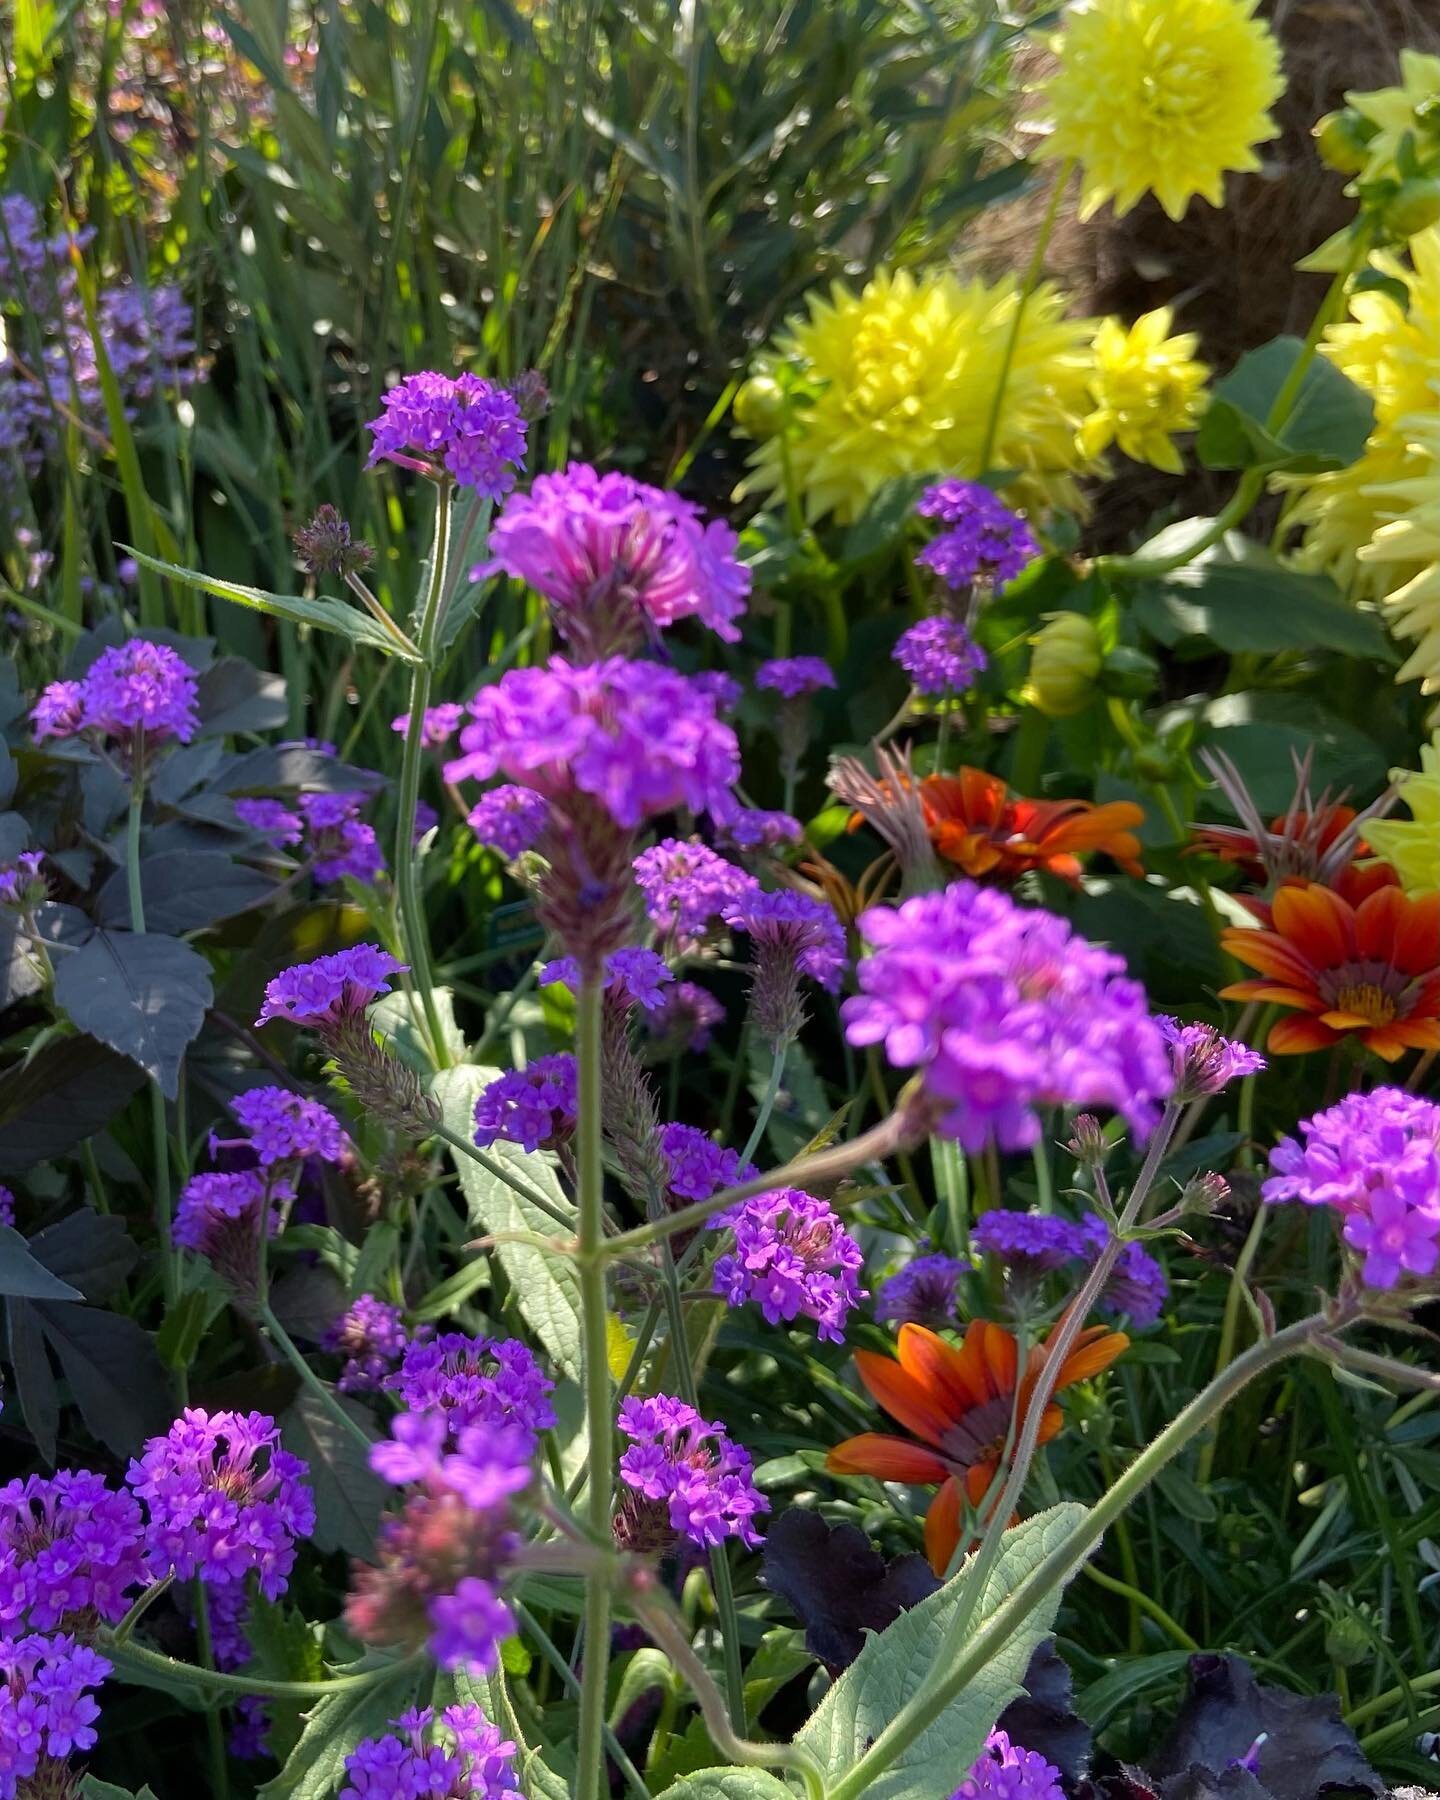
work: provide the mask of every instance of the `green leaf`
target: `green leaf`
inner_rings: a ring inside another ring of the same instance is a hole
[[[345,1430],[316,1395],[303,1386],[280,1419],[284,1447],[307,1461],[316,1507],[315,1544],[323,1551],[341,1551],[361,1558],[372,1554],[387,1490],[370,1468],[365,1451],[353,1434]],[[372,1423],[365,1411],[340,1394],[335,1396],[338,1405],[365,1427]]]
[[[309,1711],[303,1733],[280,1773],[259,1790],[259,1800],[332,1800],[341,1786],[346,1759],[363,1739],[385,1734],[390,1720],[403,1711],[414,1692],[418,1675],[415,1666],[400,1663],[376,1679],[373,1685],[347,1690],[320,1699]],[[363,1665],[352,1665],[341,1672],[348,1674],[359,1673]]]
[[[1142,1688],[1177,1675],[1189,1661],[1190,1651],[1181,1649],[1153,1653],[1147,1656],[1122,1658],[1118,1665],[1084,1689],[1076,1698],[1075,1709],[1097,1734],[1101,1732],[1122,1707],[1131,1707]]]
[[[518,1308],[560,1371],[578,1379],[582,1368],[578,1285],[570,1262],[529,1245],[501,1242],[495,1251],[513,1285]],[[551,1236],[556,1222],[468,1156],[451,1151],[473,1226],[483,1233],[526,1231]],[[443,1071],[436,1078],[433,1090],[447,1127],[459,1136],[474,1138],[474,1103],[480,1091],[502,1073],[496,1068],[466,1066]],[[514,1145],[498,1140],[488,1153],[557,1205],[566,1204],[552,1166],[541,1155],[527,1153]]]
[[[113,1784],[103,1781],[91,1774],[86,1774],[81,1781],[80,1790],[81,1800],[156,1800],[153,1792],[148,1784],[135,1791],[123,1789]]]
[[[409,662],[419,661],[418,652],[408,645],[397,625],[395,636],[369,614],[341,601],[320,596],[309,597],[282,595],[243,584],[225,581],[157,558],[132,547],[120,545],[144,567],[166,575],[184,585],[253,610],[343,636],[356,645],[362,644]]]
[[[876,490],[859,518],[848,528],[840,550],[841,567],[851,568],[881,554],[891,552],[898,541],[920,494],[933,477],[928,475],[909,475],[891,478]]]
[[[858,1658],[834,1685],[796,1739],[817,1754],[827,1774],[836,1778],[847,1772],[919,1689],[944,1672],[935,1665],[966,1584],[972,1558],[936,1593],[902,1615],[882,1633],[868,1638]],[[1002,1709],[1019,1693],[1032,1653],[1052,1629],[1061,1597],[1058,1590],[1036,1607],[985,1667],[866,1790],[869,1800],[928,1800],[952,1789],[957,1773],[971,1767]],[[1078,1528],[1087,1509],[1065,1502],[1004,1533],[1003,1547],[973,1614],[969,1631],[971,1639],[1031,1572]]]
[[[10,1226],[0,1226],[0,1295],[58,1301],[80,1301],[83,1297],[81,1292],[53,1274],[31,1255],[22,1236]]]
[[[666,1789],[660,1800],[795,1800],[792,1790],[775,1775],[765,1769],[730,1766],[697,1770]]]
[[[58,965],[54,987],[55,999],[78,1027],[130,1059],[159,1083],[167,1098],[176,1098],[180,1063],[190,1042],[198,1035],[212,998],[210,967],[204,956],[179,939],[158,934],[114,933],[102,930]]]
[[[1213,469],[1254,469],[1314,472],[1347,466],[1360,455],[1374,423],[1374,404],[1358,386],[1321,356],[1311,361],[1286,421],[1273,432],[1265,423],[1302,349],[1300,340],[1285,335],[1246,354],[1216,386],[1197,434],[1196,447],[1200,462]]]
[[[415,1012],[422,1005],[418,993],[413,1000],[407,992],[397,991],[381,997],[371,1009],[369,1016],[374,1027],[388,1039],[397,1056],[419,1075],[428,1077],[434,1065]],[[453,1061],[462,1059],[466,1049],[464,1037],[455,1021],[453,990],[447,987],[435,987],[432,994],[443,1038]]]
[[[173,1415],[168,1383],[151,1336],[132,1319],[93,1307],[14,1299],[8,1301],[10,1339],[23,1411],[33,1433],[44,1448],[43,1436],[58,1404],[47,1354],[55,1356],[87,1430],[117,1456],[124,1458],[137,1453],[146,1439],[162,1429]]]
[[[1132,606],[1136,621],[1168,647],[1188,638],[1203,637],[1230,653],[1262,653],[1323,648],[1391,663],[1395,654],[1380,618],[1347,602],[1329,576],[1301,573],[1288,567],[1267,549],[1236,532],[1203,551],[1191,562],[1158,581],[1143,583]],[[1140,550],[1140,557],[1164,557],[1181,548],[1195,528],[1209,521],[1184,520],[1165,529]]]
[[[1312,789],[1344,788],[1363,795],[1383,787],[1390,759],[1372,739],[1345,720],[1326,711],[1309,695],[1256,691],[1223,695],[1205,705],[1200,714],[1204,729],[1196,741],[1222,750],[1234,761],[1261,814],[1282,814],[1293,798],[1295,757],[1313,751]]]

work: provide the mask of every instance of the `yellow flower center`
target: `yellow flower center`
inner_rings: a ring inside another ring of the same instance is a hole
[[[1396,1002],[1373,983],[1359,983],[1342,987],[1336,997],[1336,1009],[1364,1019],[1371,1025],[1384,1025],[1393,1021],[1397,1013]]]

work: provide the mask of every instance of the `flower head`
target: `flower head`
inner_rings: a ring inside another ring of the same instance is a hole
[[[1237,982],[1221,991],[1224,998],[1264,1001],[1292,1011],[1271,1027],[1266,1046],[1270,1054],[1295,1054],[1332,1046],[1351,1036],[1390,1063],[1411,1048],[1440,1049],[1440,892],[1412,900],[1396,885],[1379,886],[1355,903],[1320,883],[1297,881],[1281,885],[1268,908],[1260,908],[1266,920],[1264,929],[1233,927],[1222,932],[1221,945],[1241,962],[1260,972],[1260,979]]]
[[[1267,25],[1254,17],[1257,0],[1075,0],[1065,11],[1056,47],[1058,67],[1045,84],[1044,99],[1053,126],[1039,153],[1052,159],[1078,157],[1082,168],[1082,220],[1112,199],[1117,215],[1130,211],[1147,191],[1153,193],[1170,217],[1179,220],[1196,194],[1220,206],[1225,172],[1259,169],[1255,146],[1277,135],[1267,109],[1285,91],[1278,44]]]
[[[326,1334],[325,1348],[346,1358],[336,1386],[339,1391],[348,1393],[379,1392],[392,1374],[413,1339],[405,1326],[401,1309],[370,1294],[360,1294]]]
[[[509,1071],[485,1086],[475,1104],[475,1142],[486,1149],[498,1139],[512,1141],[527,1151],[552,1148],[569,1138],[575,1127],[578,1107],[576,1062],[573,1054],[564,1053],[535,1058],[524,1070]]]
[[[295,1539],[313,1533],[316,1515],[304,1461],[281,1448],[275,1420],[260,1413],[215,1412],[187,1407],[164,1436],[149,1439],[140,1458],[132,1461],[126,1479],[148,1508],[147,1555],[153,1577],[172,1572],[183,1581],[199,1575],[213,1588],[241,1582],[254,1570],[261,1592],[273,1602],[285,1590],[295,1558]]]
[[[1397,788],[1399,800],[1409,809],[1410,819],[1377,819],[1366,825],[1366,837],[1372,849],[1395,869],[1404,890],[1414,898],[1440,891],[1440,732],[1420,749],[1421,771],[1392,769],[1391,780]]]
[[[686,1051],[703,1051],[709,1044],[713,1027],[725,1019],[725,1008],[709,991],[693,982],[679,981],[666,988],[660,1006],[643,1015],[642,1024],[647,1040],[645,1055],[646,1061],[662,1061]]]
[[[391,977],[407,968],[375,945],[362,944],[284,969],[267,984],[264,1005],[256,1022],[258,1026],[278,1017],[324,1030],[362,1013],[377,997],[390,991]]]
[[[805,698],[823,689],[833,689],[836,685],[835,677],[828,663],[819,656],[799,656],[763,662],[755,673],[755,684],[758,689],[773,691],[789,701]]]
[[[1203,407],[1207,366],[1193,357],[1199,339],[1193,332],[1170,336],[1174,309],[1165,307],[1141,315],[1128,330],[1112,317],[1102,320],[1095,336],[1090,391],[1094,406],[1081,425],[1081,444],[1087,456],[1098,459],[1113,442],[1129,458],[1175,474],[1183,473],[1184,463],[1172,440],[1175,433],[1193,428]]]
[[[188,744],[198,728],[197,683],[194,672],[170,646],[135,638],[122,645],[103,650],[84,676],[82,728],[124,742],[140,731],[149,745],[172,739]]]
[[[1131,874],[1142,874],[1139,841],[1134,832],[1145,816],[1139,807],[1125,800],[1096,805],[1080,800],[1042,801],[1011,796],[1001,778],[964,765],[956,775],[929,775],[918,786],[930,838],[938,854],[974,878],[989,876],[1011,880],[1037,867],[1071,882],[1079,882],[1082,855],[1106,854]]]
[[[526,426],[513,396],[504,388],[468,373],[452,378],[431,370],[408,376],[382,396],[382,413],[368,424],[374,439],[366,467],[387,459],[428,472],[438,462],[461,487],[471,488],[492,501],[501,499],[514,485],[516,468],[523,466],[526,450]]]
[[[284,1088],[264,1085],[239,1094],[231,1103],[232,1110],[244,1129],[262,1167],[314,1157],[331,1164],[340,1161],[348,1142],[338,1121],[326,1106]]]
[[[893,659],[909,676],[916,691],[923,695],[935,696],[966,691],[987,665],[987,658],[964,624],[947,616],[938,615],[923,619],[902,633],[892,652]]]
[[[732,1306],[754,1301],[769,1324],[788,1323],[802,1316],[815,1320],[821,1340],[843,1342],[845,1317],[866,1294],[857,1277],[863,1265],[862,1253],[827,1203],[801,1191],[787,1188],[758,1195],[715,1217],[714,1226],[734,1233],[735,1247],[715,1260],[714,1279],[719,1292]]]
[[[301,816],[286,806],[281,800],[271,797],[242,797],[234,801],[234,811],[239,822],[268,840],[273,847],[278,849],[298,845],[303,837],[304,822]]]
[[[521,1800],[514,1763],[517,1746],[500,1732],[474,1704],[448,1706],[437,1717],[431,1708],[423,1708],[391,1721],[392,1730],[400,1735],[362,1739],[344,1760],[345,1783],[338,1800]]]
[[[716,1144],[704,1131],[679,1123],[669,1123],[660,1130],[660,1147],[668,1168],[668,1192],[682,1201],[700,1201],[757,1173],[754,1165],[742,1162],[737,1151]]]
[[[959,1280],[973,1267],[969,1262],[940,1253],[932,1253],[917,1257],[882,1283],[877,1293],[874,1311],[877,1321],[896,1324],[913,1323],[939,1330],[954,1326],[957,1320]]]
[[[1170,1048],[1175,1100],[1182,1104],[1218,1094],[1233,1081],[1257,1073],[1266,1067],[1265,1059],[1244,1045],[1226,1038],[1215,1028],[1203,1023],[1182,1024],[1171,1016],[1157,1015],[1156,1023]]]
[[[997,1728],[990,1733],[984,1750],[949,1800],[1066,1800],[1060,1772],[1043,1755],[1013,1744],[1005,1731]]]
[[[657,953],[647,948],[627,945],[606,956],[603,970],[607,993],[627,1006],[632,1003],[649,1012],[663,1004],[665,987],[675,979],[668,966]],[[567,957],[554,960],[542,967],[539,978],[542,985],[563,984],[578,992],[582,980],[577,960]]]
[[[472,1337],[459,1333],[445,1333],[425,1341],[412,1341],[405,1349],[399,1369],[384,1383],[411,1413],[440,1419],[455,1439],[469,1427],[492,1429],[502,1426],[519,1431],[532,1445],[540,1432],[556,1424],[550,1398],[555,1386],[544,1374],[531,1351],[517,1340]]]
[[[646,913],[659,932],[683,951],[692,949],[704,942],[724,916],[726,909],[758,889],[754,877],[694,839],[683,841],[670,836],[634,858],[634,874],[644,897]]]
[[[1112,1317],[1125,1318],[1136,1329],[1147,1329],[1158,1320],[1169,1296],[1168,1282],[1160,1264],[1141,1243],[1132,1240],[1123,1246],[1097,1300],[1097,1310]],[[1097,1258],[1110,1242],[1111,1229],[1097,1214],[1089,1213],[1082,1218],[1078,1227],[1083,1254],[1089,1259]]]
[[[326,503],[321,505],[307,523],[291,533],[298,563],[309,574],[333,573],[345,577],[358,573],[373,563],[375,552],[371,545],[353,537],[351,525],[332,504]]]
[[[84,727],[86,692],[83,681],[60,680],[51,683],[40,693],[30,714],[34,736],[37,742],[49,739],[65,739],[75,735]]]
[[[745,807],[728,797],[710,809],[718,841],[740,850],[773,849],[781,844],[799,842],[803,835],[803,828],[799,820],[784,811]]]
[[[724,914],[727,923],[750,938],[752,957],[751,1007],[756,1026],[770,1042],[787,1041],[800,1033],[804,1017],[798,981],[802,974],[832,993],[838,989],[848,963],[844,929],[829,906],[790,888],[769,892],[757,888],[728,905]]]
[[[543,795],[528,787],[503,783],[485,793],[468,814],[467,821],[479,842],[512,861],[535,846],[544,830],[549,814],[549,803]]]
[[[861,993],[842,1004],[847,1036],[854,1045],[883,1044],[893,1066],[920,1069],[940,1130],[974,1151],[993,1138],[1005,1149],[1026,1148],[1038,1139],[1037,1105],[1111,1106],[1121,1113],[1137,1135],[1148,1134],[1173,1081],[1165,1046],[1138,984],[1125,977],[1123,960],[1075,935],[1063,921],[1042,910],[1024,910],[998,892],[960,881],[938,894],[920,895],[896,908],[872,907],[858,923],[874,952],[856,965]]]
[[[1361,181],[1368,183],[1398,176],[1397,162],[1407,135],[1411,138],[1411,153],[1429,137],[1433,145],[1437,136],[1435,97],[1440,91],[1440,56],[1407,47],[1399,48],[1400,84],[1381,89],[1346,93],[1346,103],[1374,128],[1366,143],[1364,167],[1357,172]]]
[[[426,709],[423,720],[421,734],[422,747],[426,749],[438,749],[446,745],[464,720],[466,710],[463,704],[456,702],[446,702]],[[406,736],[410,723],[410,713],[404,713],[391,720],[391,729],[399,735]]]
[[[1059,1216],[994,1208],[982,1214],[973,1227],[970,1239],[978,1251],[996,1257],[1016,1279],[1029,1284],[1081,1257],[1084,1245],[1077,1227]]]
[[[544,595],[551,602],[560,632],[577,650],[594,657],[636,647],[658,631],[693,615],[727,641],[735,641],[751,582],[750,571],[736,560],[736,533],[722,521],[704,522],[700,508],[680,496],[614,471],[602,475],[589,465],[574,462],[562,473],[537,476],[529,492],[511,498],[491,529],[489,573],[500,569]]]
[[[302,794],[297,803],[310,833],[311,868],[318,882],[330,882],[350,878],[370,885],[384,869],[384,859],[374,828],[358,816],[368,797],[356,790]]]
[[[832,1472],[871,1475],[887,1481],[941,1485],[925,1521],[925,1548],[936,1573],[943,1576],[960,1542],[963,1504],[981,1505],[999,1468],[1014,1416],[1024,1417],[1044,1362],[1044,1344],[1032,1345],[1022,1375],[1015,1337],[982,1318],[971,1321],[958,1350],[921,1325],[905,1324],[900,1327],[896,1358],[868,1351],[855,1352],[855,1367],[865,1387],[884,1410],[915,1436],[912,1440],[869,1432],[845,1441],[830,1452],[826,1465]],[[1081,1332],[1059,1371],[1055,1392],[1105,1370],[1129,1346],[1125,1335],[1097,1327]],[[1062,1429],[1064,1415],[1052,1399],[1042,1416],[1038,1442],[1047,1443]]]
[[[112,1663],[68,1634],[0,1637],[0,1796],[12,1800],[20,1796],[63,1795],[78,1792],[78,1779],[65,1765],[72,1752],[89,1750],[96,1742],[95,1724],[101,1710],[89,1690],[99,1687],[112,1672]]]
[[[253,1306],[257,1294],[259,1246],[262,1232],[271,1237],[280,1229],[282,1201],[294,1199],[294,1187],[262,1170],[249,1168],[235,1171],[202,1173],[191,1177],[178,1198],[172,1233],[174,1243],[204,1258],[223,1277],[242,1306]]]
[[[0,1486],[0,1637],[12,1639],[25,1631],[84,1630],[93,1619],[113,1624],[123,1617],[135,1590],[146,1582],[141,1508],[129,1492],[112,1490],[101,1476],[87,1470],[59,1470],[49,1478],[35,1475]]]
[[[626,1397],[620,1408],[617,1427],[631,1443],[618,1460],[621,1479],[639,1496],[662,1507],[669,1530],[703,1546],[717,1545],[732,1536],[752,1547],[760,1540],[753,1520],[769,1508],[769,1501],[754,1487],[750,1455],[730,1439],[719,1422],[708,1422],[692,1407],[670,1396],[656,1395],[650,1398]]]
[[[980,483],[952,478],[928,488],[915,505],[918,516],[939,521],[945,528],[915,557],[918,565],[928,567],[952,590],[965,590],[981,582],[998,591],[1040,554],[1039,546],[1024,519],[1005,505],[996,494]]]
[[[45,899],[48,891],[43,873],[44,853],[39,851],[20,852],[14,862],[0,867],[0,905],[8,905],[27,910]]]

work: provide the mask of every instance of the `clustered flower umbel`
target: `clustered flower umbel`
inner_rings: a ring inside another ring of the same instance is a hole
[[[796,1189],[784,1188],[757,1195],[716,1216],[714,1225],[733,1234],[734,1247],[717,1257],[712,1276],[718,1292],[733,1306],[754,1301],[769,1324],[788,1323],[802,1316],[814,1320],[821,1340],[843,1342],[845,1319],[866,1293],[858,1281],[864,1255],[826,1202]]]
[[[1360,1259],[1359,1277],[1367,1287],[1390,1290],[1411,1279],[1428,1281],[1440,1265],[1440,1105],[1396,1088],[1381,1087],[1364,1094],[1354,1093],[1300,1124],[1300,1138],[1285,1138],[1270,1154],[1271,1177],[1262,1184],[1262,1197],[1269,1202],[1297,1201],[1329,1208],[1339,1216],[1343,1241]]]
[[[976,1250],[995,1259],[1008,1274],[1013,1302],[1022,1310],[1045,1277],[1077,1263],[1091,1265],[1110,1242],[1110,1230],[1104,1220],[1090,1212],[1076,1222],[1054,1215],[996,1209],[983,1213],[972,1228],[971,1241]],[[1101,1313],[1128,1317],[1132,1325],[1143,1330],[1157,1322],[1170,1292],[1161,1265],[1140,1242],[1125,1243],[1096,1303]]]
[[[893,658],[909,676],[916,692],[927,697],[961,693],[970,687],[987,666],[986,655],[962,621],[943,615],[932,615],[920,621],[901,634],[892,652]]]
[[[335,1387],[343,1393],[380,1392],[413,1340],[399,1307],[370,1294],[359,1294],[326,1333],[324,1348],[346,1358]]]
[[[1029,1148],[1039,1138],[1038,1106],[1107,1106],[1121,1113],[1137,1138],[1147,1137],[1175,1083],[1169,1056],[1140,986],[1125,975],[1123,959],[1089,943],[1048,911],[1021,908],[1005,894],[962,881],[891,907],[871,907],[857,922],[873,951],[856,965],[860,993],[841,1005],[848,1041],[858,1046],[881,1044],[894,1067],[916,1070],[922,1079],[924,1123],[974,1152],[992,1140],[1005,1150]]]
[[[617,1541],[630,1550],[665,1549],[681,1536],[702,1547],[714,1546],[733,1536],[752,1548],[760,1540],[753,1520],[769,1508],[769,1501],[755,1488],[750,1454],[730,1439],[719,1422],[707,1422],[692,1406],[674,1397],[657,1395],[647,1398],[629,1396],[621,1404],[617,1424],[630,1446],[619,1457],[619,1476],[635,1497],[625,1502],[615,1521]]]
[[[800,1034],[805,1018],[799,977],[806,976],[830,993],[837,991],[848,963],[844,930],[829,906],[795,890],[763,891],[756,886],[726,906],[723,916],[730,927],[747,935],[751,946],[751,1017],[756,1030],[774,1046],[787,1043]]]
[[[65,1633],[50,1636],[35,1633],[0,1639],[0,1800],[16,1800],[20,1794],[69,1796],[79,1790],[68,1764],[72,1753],[94,1747],[100,1709],[90,1690],[98,1688],[112,1672],[112,1664],[98,1652]]]
[[[758,883],[749,873],[694,838],[688,840],[666,837],[634,858],[633,870],[644,899],[646,913],[664,942],[681,955],[703,946],[719,927],[728,908],[744,901],[758,890]]]
[[[345,1759],[345,1781],[337,1800],[520,1800],[513,1758],[517,1749],[474,1703],[448,1706],[437,1715],[431,1707],[412,1709],[390,1722],[393,1735],[362,1739]]]
[[[487,1085],[476,1098],[474,1142],[486,1150],[500,1139],[509,1140],[529,1152],[557,1149],[572,1137],[578,1116],[577,1065],[572,1053],[559,1053],[535,1058],[522,1070],[508,1071]]]
[[[103,650],[80,679],[55,681],[41,692],[30,715],[36,741],[88,736],[103,740],[124,761],[138,745],[144,755],[170,740],[188,744],[199,728],[197,677],[188,664],[168,645],[140,638]]]
[[[459,1333],[447,1333],[407,1345],[400,1368],[384,1382],[408,1411],[440,1418],[454,1440],[466,1428],[504,1425],[525,1434],[532,1448],[540,1433],[557,1423],[550,1398],[555,1387],[528,1348],[517,1340],[474,1337]]]
[[[526,450],[526,424],[514,395],[503,387],[467,372],[453,378],[432,370],[406,376],[382,396],[380,415],[367,425],[373,437],[367,468],[386,460],[434,478],[442,475],[492,501],[498,501],[514,487],[516,469],[524,465]]]
[[[898,1324],[913,1323],[938,1331],[954,1326],[958,1318],[958,1292],[960,1280],[973,1268],[969,1262],[940,1252],[932,1252],[917,1257],[882,1283],[877,1293],[874,1311],[877,1322]]]
[[[1014,1744],[1004,1730],[996,1728],[988,1736],[985,1748],[949,1800],[1064,1800],[1061,1772],[1042,1755]]]

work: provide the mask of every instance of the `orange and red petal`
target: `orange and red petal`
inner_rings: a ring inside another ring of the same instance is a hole
[[[1237,959],[1262,974],[1292,986],[1307,987],[1313,982],[1313,969],[1287,941],[1270,931],[1231,927],[1222,934],[1222,947]]]
[[[924,1545],[927,1558],[935,1575],[943,1579],[959,1545],[962,1510],[962,1492],[955,1477],[948,1477],[930,1504],[924,1523]]]
[[[1408,902],[1397,922],[1392,953],[1395,966],[1408,975],[1424,976],[1440,967],[1440,892]]]
[[[1329,889],[1315,883],[1282,885],[1271,903],[1276,932],[1293,943],[1316,968],[1330,968],[1355,958],[1354,911]]]
[[[854,1356],[856,1369],[863,1384],[885,1412],[927,1443],[938,1446],[952,1420],[942,1401],[890,1356],[857,1349]]]
[[[1295,988],[1278,985],[1268,980],[1247,980],[1231,984],[1220,991],[1220,998],[1263,1001],[1314,1013],[1322,1011],[1325,1003],[1316,993]]]
[[[1124,1333],[1111,1331],[1102,1325],[1081,1332],[1061,1367],[1057,1391],[1077,1382],[1090,1378],[1108,1368],[1129,1346],[1129,1337]]]
[[[1301,1015],[1281,1019],[1271,1027],[1265,1046],[1268,1053],[1279,1055],[1301,1054],[1330,1047],[1341,1040],[1341,1035],[1324,1025],[1317,1018]]]
[[[922,1445],[880,1433],[861,1433],[844,1441],[828,1453],[826,1465],[830,1473],[869,1475],[880,1480],[916,1484],[929,1484],[945,1481],[949,1468],[940,1457]]]
[[[897,1347],[898,1359],[903,1370],[928,1393],[950,1421],[957,1419],[986,1398],[983,1388],[977,1389],[973,1371],[963,1350],[956,1349],[926,1327],[907,1322],[900,1329]]]

